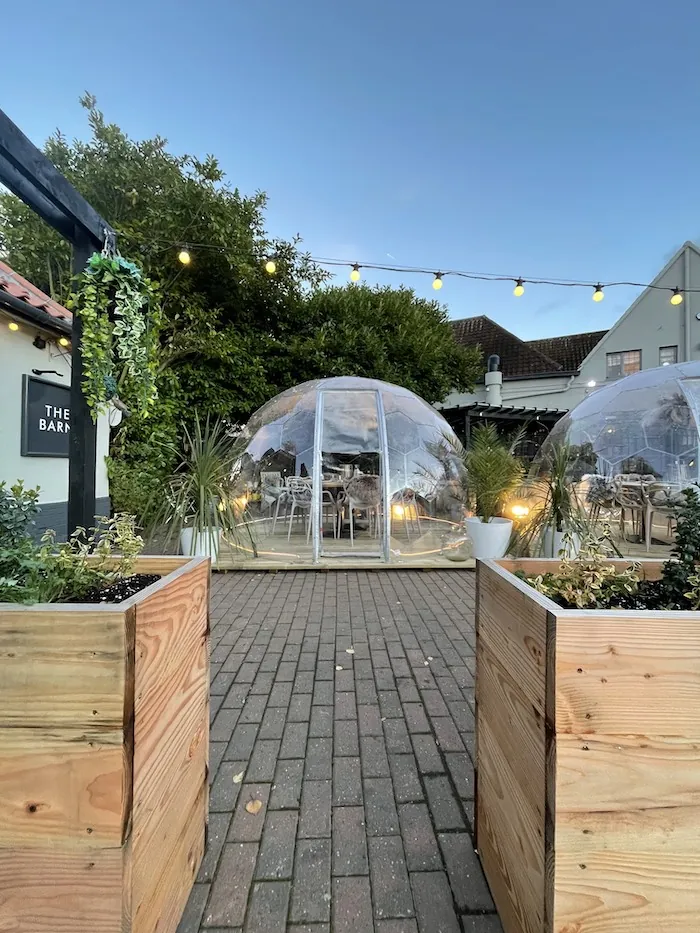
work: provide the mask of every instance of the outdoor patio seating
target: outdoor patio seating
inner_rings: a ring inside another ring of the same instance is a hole
[[[355,476],[347,482],[343,494],[339,498],[339,508],[347,508],[349,520],[351,546],[354,546],[355,530],[354,512],[363,512],[367,513],[370,537],[376,537],[379,533],[379,523],[381,496],[381,484],[379,476],[368,474]]]

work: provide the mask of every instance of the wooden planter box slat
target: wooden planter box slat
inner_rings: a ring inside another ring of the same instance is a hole
[[[203,559],[141,558],[135,570],[165,574],[160,581],[118,606],[0,606],[0,831],[0,929],[36,933],[174,933],[203,855],[207,814],[208,702],[208,622],[209,562]]]
[[[556,568],[558,561],[491,561],[479,564],[477,616],[477,846],[506,933],[635,933],[639,930],[690,933],[700,931],[700,613],[563,610],[512,575],[511,570],[524,569],[533,574]],[[644,562],[649,578],[659,577],[661,562]]]

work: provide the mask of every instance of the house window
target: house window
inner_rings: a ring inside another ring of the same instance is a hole
[[[665,346],[659,348],[659,365],[663,366],[678,363],[678,346]]]
[[[607,379],[615,379],[641,371],[641,350],[631,350],[614,353],[608,353],[606,357],[607,363]]]

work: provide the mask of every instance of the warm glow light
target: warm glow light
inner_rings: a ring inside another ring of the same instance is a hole
[[[58,341],[59,345],[64,348],[69,346],[70,340],[66,337],[60,337]]]
[[[683,296],[679,288],[677,287],[673,289],[673,293],[670,299],[670,303],[673,305],[680,305],[683,301]]]
[[[350,273],[350,279],[353,283],[359,281],[361,277],[360,268],[358,264],[354,264],[351,272]]]
[[[11,331],[18,331],[19,329],[19,324],[13,321],[9,322],[8,327]]]
[[[441,273],[436,273],[435,278],[432,284],[433,290],[439,290],[443,287],[442,277]]]
[[[404,506],[400,504],[393,504],[392,507],[392,517],[396,519],[400,519],[404,517],[405,511]]]
[[[512,505],[510,510],[513,516],[517,518],[522,518],[526,517],[530,513],[530,509],[527,505],[520,503],[516,503]]]
[[[594,292],[592,297],[595,302],[599,302],[603,300],[604,296],[603,288],[601,284],[598,284],[595,288]]]
[[[265,267],[266,272],[272,275],[276,272],[276,263],[271,259],[266,262]]]
[[[516,285],[513,291],[513,296],[519,297],[523,295],[525,290],[524,287],[523,280],[519,278],[516,282]]]
[[[178,253],[178,259],[181,264],[185,265],[189,265],[191,261],[191,255],[187,250],[183,249]]]
[[[234,504],[238,510],[243,510],[247,507],[248,499],[247,495],[242,495],[234,500]]]
[[[589,382],[588,380],[587,386],[590,388],[592,388],[596,386],[596,381],[594,380],[590,380]]]

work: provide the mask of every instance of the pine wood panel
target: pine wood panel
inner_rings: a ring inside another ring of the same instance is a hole
[[[700,739],[700,613],[605,613],[591,611],[585,614],[557,613],[556,660],[556,718],[557,732],[678,736]]]
[[[48,724],[87,729],[101,727],[113,730],[122,726],[125,685],[125,640],[124,611],[107,610],[100,606],[81,610],[59,606],[27,608],[3,605],[0,609],[0,726],[44,727]]]
[[[71,729],[6,729],[0,731],[0,846],[30,845],[51,847],[69,840],[74,847],[119,846],[122,840],[122,829],[127,804],[125,781],[125,754],[122,731],[78,731]]]
[[[10,933],[122,933],[124,867],[122,848],[99,848],[75,851],[65,847],[43,848],[0,848],[0,930]]]

